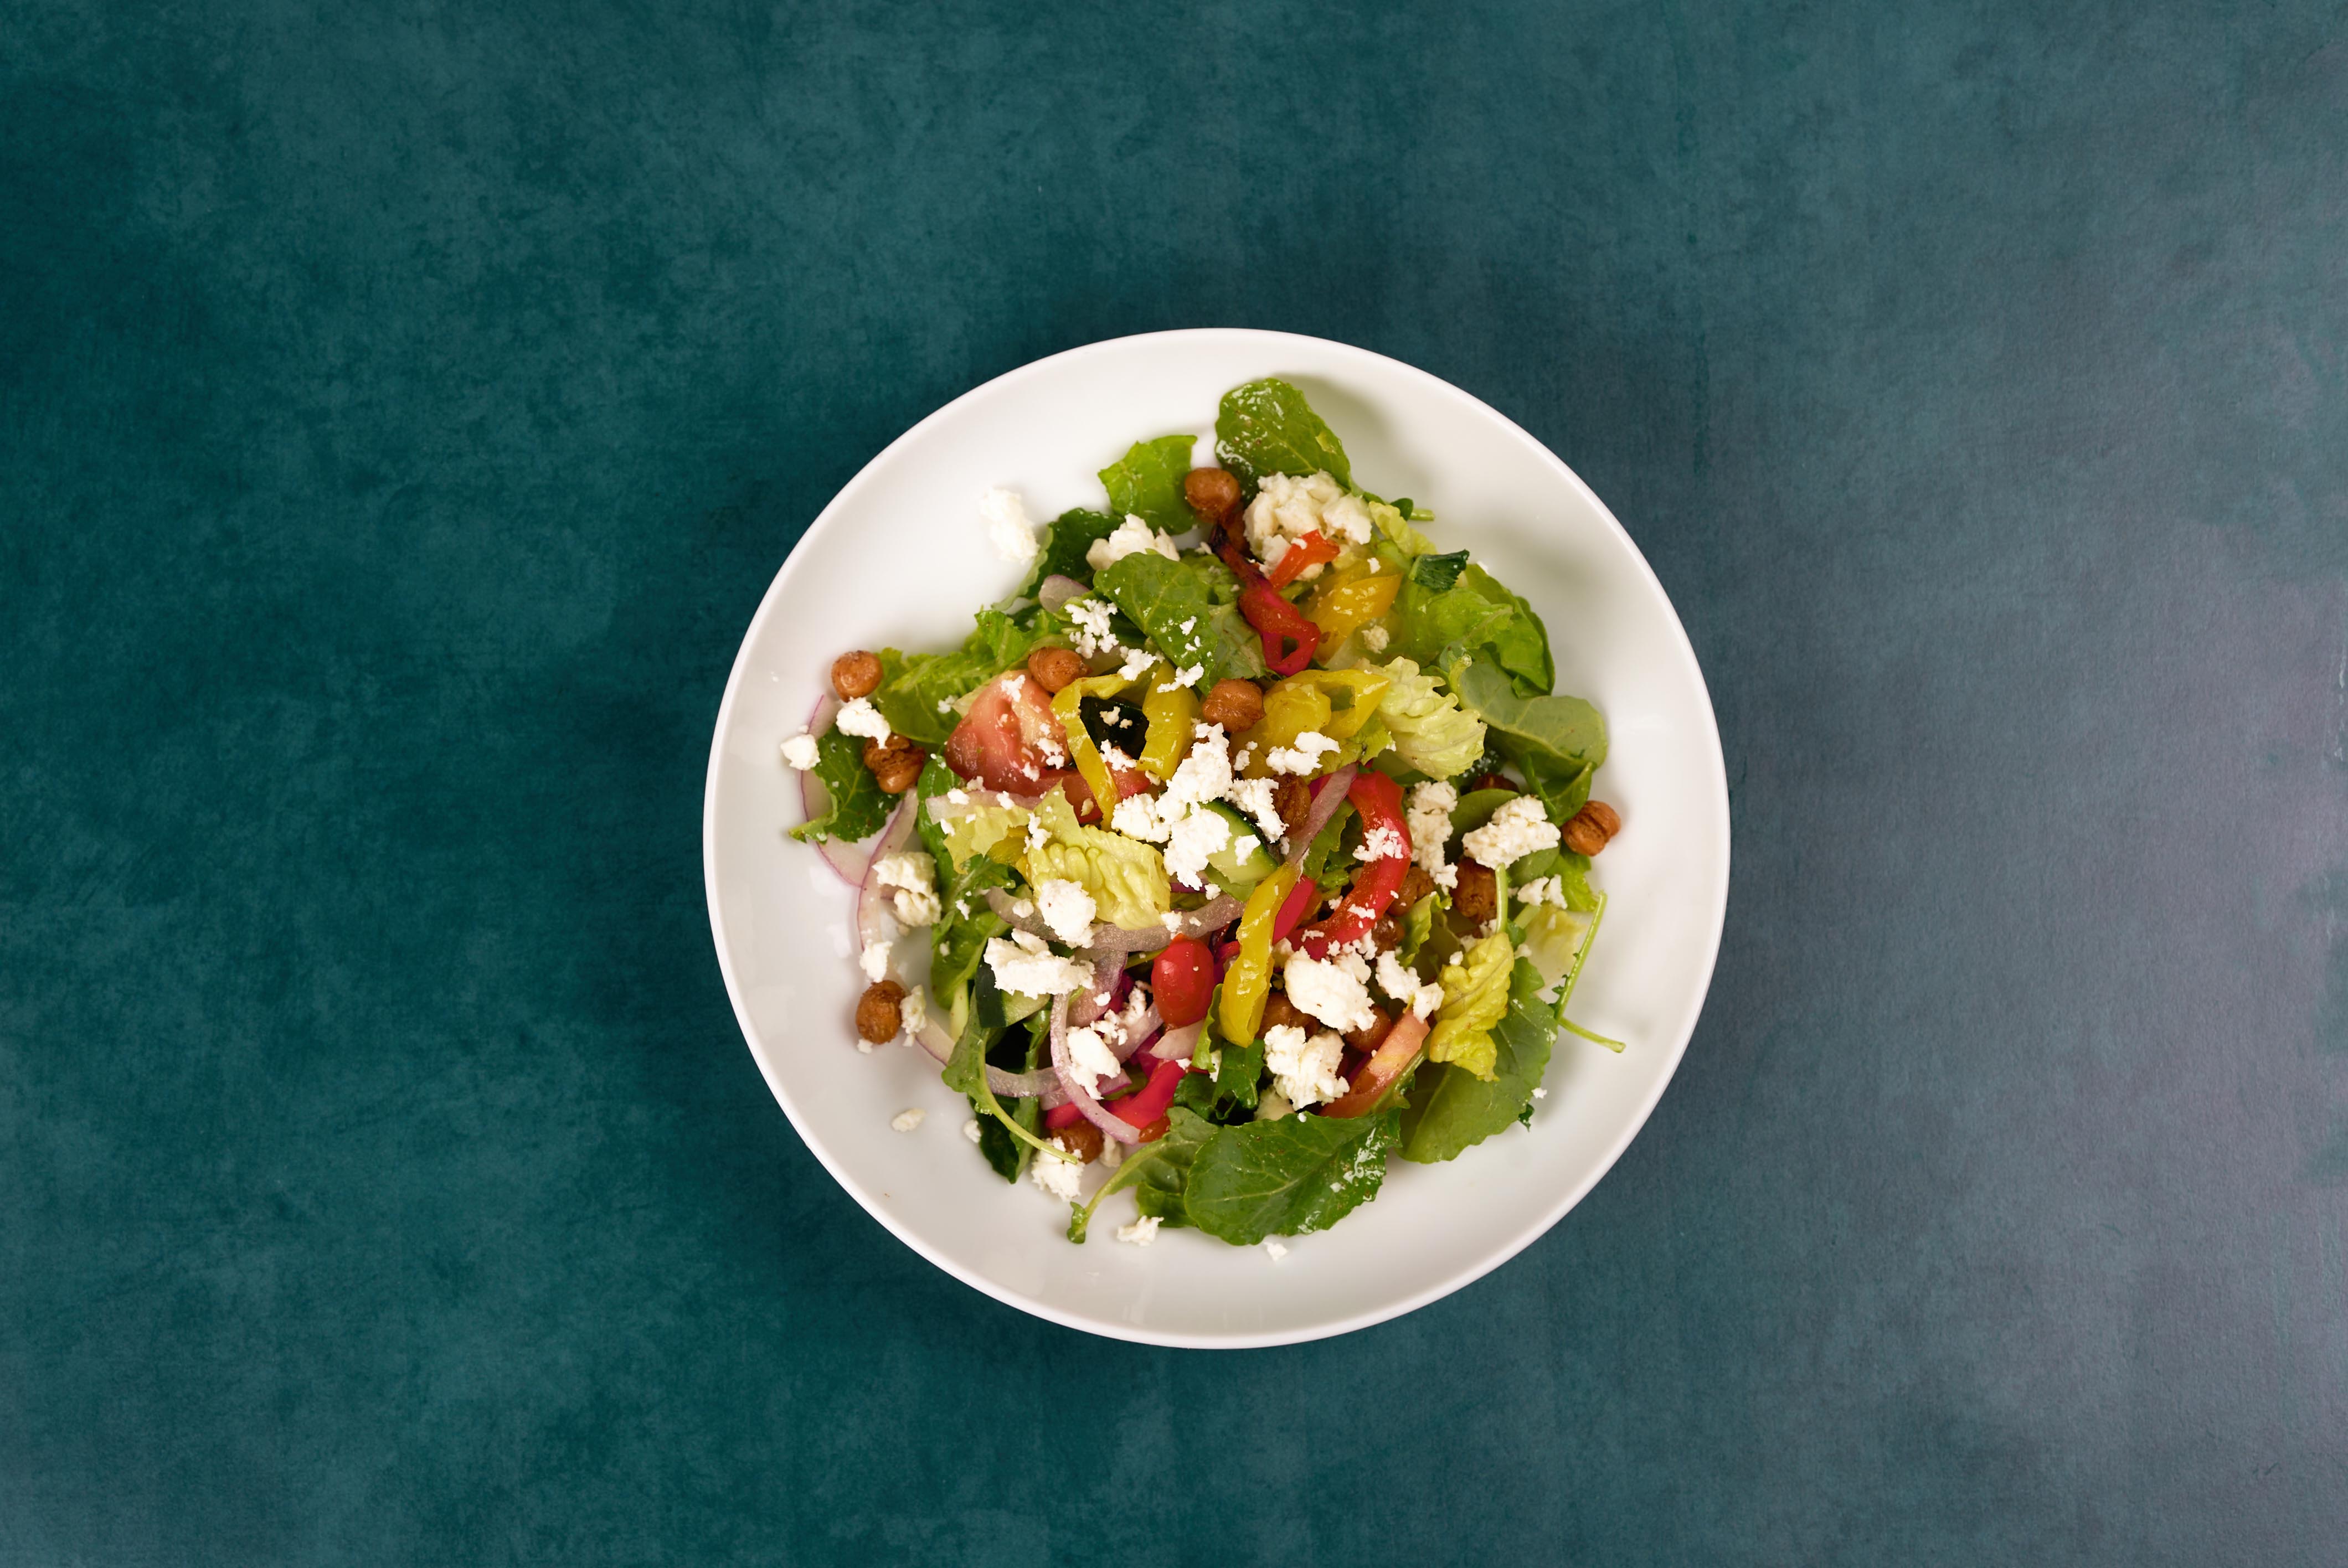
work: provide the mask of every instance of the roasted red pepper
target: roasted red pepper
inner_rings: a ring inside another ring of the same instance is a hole
[[[1106,1102],[1107,1109],[1130,1125],[1143,1129],[1166,1117],[1179,1081],[1189,1070],[1187,1062],[1179,1060],[1158,1060],[1142,1089],[1128,1096]]]
[[[1338,553],[1337,546],[1316,530],[1311,530],[1291,542],[1266,578],[1273,589],[1285,588],[1311,568],[1334,560]]]
[[[1355,943],[1366,936],[1396,896],[1410,866],[1411,850],[1399,784],[1390,776],[1365,768],[1356,774],[1346,797],[1362,818],[1365,849],[1382,845],[1387,852],[1366,859],[1335,912],[1300,937],[1297,945],[1315,958],[1324,958],[1330,949]]]
[[[1282,676],[1294,675],[1308,667],[1321,638],[1320,628],[1281,595],[1246,554],[1240,535],[1227,529],[1219,552],[1242,585],[1240,604],[1242,615],[1259,634],[1265,663],[1273,673]]]

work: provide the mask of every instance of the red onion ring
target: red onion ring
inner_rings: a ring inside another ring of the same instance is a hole
[[[813,847],[849,886],[860,886],[865,879],[871,856],[859,845],[831,835],[814,842]],[[830,799],[827,788],[812,769],[798,772],[805,820],[812,822],[830,810]],[[806,729],[808,734],[819,734],[830,727],[838,708],[837,700],[827,692],[811,710]]]
[[[1095,959],[1094,982],[1079,994],[1069,1008],[1070,1022],[1076,1027],[1086,1027],[1121,1004],[1126,987],[1121,958],[1115,955],[1101,955]]]
[[[1070,1007],[1066,995],[1055,998],[1051,1018],[1051,1061],[1062,1090],[1082,1115],[1106,1135],[1123,1144],[1138,1144],[1140,1132],[1104,1108],[1097,1098],[1082,1085],[1075,1072],[1068,1042]]]
[[[1139,1049],[1155,1039],[1164,1026],[1153,1004],[1145,1008],[1139,1016],[1128,1024],[1122,1042],[1114,1049],[1120,1062],[1129,1061]]]
[[[1044,609],[1056,613],[1068,603],[1089,593],[1090,589],[1081,581],[1061,574],[1052,574],[1044,579],[1038,588],[1038,599]]]
[[[989,1089],[999,1098],[1039,1098],[1048,1106],[1064,1101],[1056,1073],[1043,1068],[1029,1073],[1012,1073],[989,1064],[985,1071]],[[954,1042],[934,1018],[931,1018],[914,1038],[942,1066],[950,1058]]]
[[[1208,1021],[1203,1018],[1191,1024],[1166,1031],[1152,1046],[1149,1054],[1159,1060],[1188,1060],[1195,1054],[1197,1043]]]
[[[1305,820],[1289,841],[1292,846],[1286,856],[1287,864],[1300,867],[1306,852],[1345,801],[1357,768],[1350,764],[1336,770],[1321,780]]]
[[[1134,928],[1105,926],[1096,931],[1093,941],[1084,951],[1089,955],[1113,954],[1122,956],[1159,951],[1175,937],[1200,938],[1226,927],[1243,911],[1243,900],[1222,894],[1196,910],[1180,913],[1171,927],[1161,920],[1157,926]]]
[[[999,887],[991,887],[984,890],[985,900],[994,912],[1014,928],[1042,938],[1056,939],[1031,901],[1016,899],[1008,890]],[[1022,915],[1015,912],[1015,906],[1022,902],[1028,902],[1028,913]]]

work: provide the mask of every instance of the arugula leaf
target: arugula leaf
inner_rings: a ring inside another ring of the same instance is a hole
[[[983,1158],[1006,1182],[1016,1183],[1033,1156],[1033,1150],[1006,1129],[973,1097],[969,1102],[980,1122],[979,1148]],[[1048,1047],[1048,1014],[1037,1014],[1025,1033],[1009,1031],[988,1056],[993,1064],[1010,1071],[1031,1071],[1040,1066]],[[1010,1119],[1032,1135],[1037,1132],[1042,1113],[1041,1101],[1033,1097],[1019,1100],[1010,1111]]]
[[[1384,1177],[1386,1156],[1398,1139],[1398,1112],[1391,1111],[1348,1120],[1303,1114],[1216,1130],[1200,1147],[1190,1165],[1183,1203],[1184,1214],[1199,1229],[1233,1245],[1252,1245],[1272,1234],[1298,1235],[1325,1228],[1375,1195]]]
[[[1468,551],[1462,550],[1445,554],[1431,554],[1418,557],[1412,566],[1410,579],[1414,583],[1435,593],[1441,593],[1455,587],[1463,570],[1469,563]]]
[[[966,1095],[977,1110],[993,1120],[1006,1134],[1039,1152],[1046,1147],[1033,1129],[1032,1121],[1024,1122],[1003,1106],[985,1079],[987,1054],[1007,1026],[1004,995],[996,984],[992,968],[981,965],[973,979],[968,1020],[940,1076],[948,1088]],[[1048,1157],[1061,1157],[1056,1151]]]
[[[894,649],[881,650],[882,682],[870,698],[892,729],[928,747],[944,744],[962,717],[946,703],[1024,661],[1035,640],[1035,634],[998,610],[979,610],[976,627],[958,652],[906,655]]]
[[[863,741],[834,729],[818,737],[819,760],[813,771],[829,795],[829,809],[790,831],[791,836],[805,843],[836,837],[854,843],[871,836],[885,825],[896,801],[881,791],[872,773],[862,764]]]
[[[1234,1045],[1222,1039],[1211,1009],[1208,1016],[1208,1032],[1217,1052],[1214,1073],[1188,1073],[1178,1086],[1174,1102],[1210,1120],[1228,1123],[1256,1106],[1265,1055],[1261,1042]]]
[[[1249,492],[1257,488],[1263,475],[1272,473],[1305,476],[1325,469],[1342,485],[1351,488],[1350,464],[1341,443],[1295,386],[1274,377],[1233,387],[1220,401],[1216,425],[1216,450],[1222,466],[1239,477]]]
[[[1492,1031],[1497,1049],[1493,1078],[1484,1081],[1457,1066],[1422,1063],[1402,1124],[1400,1152],[1405,1158],[1422,1164],[1447,1161],[1529,1115],[1533,1089],[1539,1086],[1549,1061],[1558,1025],[1557,1010],[1540,999],[1541,977],[1532,964],[1519,960],[1511,975],[1507,1014]]]
[[[1036,562],[1019,591],[1021,596],[1034,597],[1045,577],[1058,575],[1088,581],[1092,571],[1086,556],[1091,545],[1108,537],[1122,521],[1120,517],[1085,508],[1071,508],[1045,526]]]
[[[1500,671],[1481,660],[1455,662],[1448,671],[1449,682],[1465,707],[1485,721],[1490,742],[1519,769],[1554,822],[1563,824],[1587,801],[1591,775],[1606,758],[1608,744],[1604,718],[1593,705],[1577,697],[1552,695],[1522,698]]]
[[[1190,468],[1195,436],[1173,435],[1135,444],[1119,462],[1101,470],[1098,476],[1109,496],[1112,513],[1139,515],[1155,528],[1178,536],[1196,527],[1198,520],[1184,497],[1183,482]]]
[[[1520,888],[1547,876],[1558,876],[1570,910],[1584,913],[1594,912],[1599,906],[1599,897],[1588,882],[1591,859],[1561,847],[1535,852],[1519,859],[1510,868],[1511,881]]]
[[[1110,1179],[1084,1204],[1073,1207],[1067,1231],[1068,1240],[1081,1245],[1086,1239],[1089,1221],[1102,1201],[1116,1192],[1134,1187],[1140,1213],[1159,1218],[1162,1224],[1179,1226],[1189,1223],[1181,1209],[1181,1198],[1196,1151],[1217,1129],[1179,1103],[1169,1112],[1169,1130],[1163,1136],[1129,1154]]]
[[[1175,561],[1151,551],[1128,555],[1097,576],[1095,589],[1143,630],[1151,644],[1179,670],[1195,664],[1202,667],[1201,692],[1223,679],[1262,680],[1266,673],[1260,639],[1237,610],[1238,584],[1227,568],[1211,557],[1188,553]]]
[[[1415,563],[1412,577],[1405,582],[1385,621],[1391,634],[1389,656],[1408,657],[1423,667],[1437,667],[1486,652],[1526,691],[1546,692],[1554,685],[1554,668],[1545,629],[1528,603],[1472,563],[1462,568],[1452,586],[1438,591],[1418,581]]]

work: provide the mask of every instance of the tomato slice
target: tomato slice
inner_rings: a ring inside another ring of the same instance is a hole
[[[1029,795],[1039,794],[1067,772],[1065,732],[1052,708],[1048,692],[1022,671],[1003,673],[976,694],[967,715],[949,737],[943,752],[947,762],[960,776],[993,790]]]
[[[1186,1027],[1205,1018],[1210,1007],[1217,979],[1215,958],[1207,943],[1197,938],[1175,938],[1153,960],[1151,971],[1153,996],[1161,1019],[1169,1030]]]
[[[1406,1010],[1353,1078],[1347,1092],[1321,1109],[1321,1115],[1340,1118],[1358,1117],[1371,1110],[1381,1094],[1415,1062],[1429,1032],[1429,1020]]]

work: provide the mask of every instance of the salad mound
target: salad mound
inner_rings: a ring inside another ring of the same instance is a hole
[[[1228,392],[1216,418],[1216,466],[1192,468],[1192,436],[1142,440],[1100,474],[1108,505],[1032,523],[1015,493],[990,490],[979,508],[991,540],[1025,577],[954,651],[845,653],[808,729],[781,745],[807,794],[808,820],[795,830],[857,886],[860,1050],[896,1040],[928,1050],[973,1112],[963,1131],[995,1174],[1066,1201],[1073,1242],[1110,1194],[1130,1191],[1138,1212],[1118,1238],[1146,1244],[1161,1225],[1189,1226],[1236,1245],[1326,1228],[1376,1194],[1390,1157],[1437,1163],[1531,1117],[1559,1029],[1621,1050],[1563,1016],[1605,909],[1588,872],[1622,821],[1589,792],[1608,749],[1603,718],[1588,701],[1557,693],[1547,629],[1527,603],[1460,551],[1437,548],[1427,509],[1359,488],[1342,444],[1293,385],[1267,378]]]

